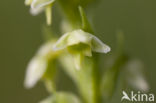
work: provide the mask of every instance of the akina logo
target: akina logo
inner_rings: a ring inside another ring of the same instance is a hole
[[[154,102],[155,100],[154,96],[155,98],[154,94],[150,94],[142,93],[139,91],[136,93],[133,92],[135,91],[131,91],[130,94],[128,94],[124,91],[122,92],[123,96],[121,99],[121,101],[125,101],[128,100],[126,101],[139,102],[144,102],[142,103],[147,102]]]

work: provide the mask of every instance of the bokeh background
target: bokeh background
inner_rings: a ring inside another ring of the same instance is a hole
[[[25,74],[25,71],[27,64],[36,51],[43,42],[41,29],[43,24],[45,23],[45,19],[44,14],[35,17],[31,16],[29,12],[29,8],[25,6],[23,0],[1,0],[0,3],[0,103],[36,103],[47,96],[47,92],[45,90],[44,86],[40,83],[34,88],[30,90],[26,90],[23,85],[24,78]],[[149,82],[151,89],[149,91],[156,94],[156,33],[156,0],[102,0],[94,6],[89,7],[92,12],[87,13],[90,15],[92,15],[93,25],[98,36],[100,38],[112,47],[112,52],[115,47],[116,37],[116,33],[117,29],[123,29],[125,36],[125,48],[127,53],[134,58],[138,58],[144,62],[148,83]],[[54,12],[54,24],[61,18],[57,9]],[[120,101],[120,98],[116,98],[117,101]]]

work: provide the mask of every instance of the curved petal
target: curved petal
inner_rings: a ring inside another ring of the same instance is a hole
[[[45,7],[45,6],[50,4],[54,2],[56,0],[33,0],[32,4],[31,5],[32,10],[33,9],[37,9]]]
[[[92,38],[91,34],[88,33],[81,30],[76,30],[72,32],[71,33],[71,34],[68,39],[68,45],[74,45],[80,43],[82,43],[90,45],[91,40]]]
[[[33,16],[35,16],[41,13],[44,9],[44,8],[32,9],[31,7],[30,12]]]
[[[47,66],[46,60],[36,57],[34,57],[30,62],[27,68],[25,82],[25,87],[28,88],[32,88],[43,75],[45,73]]]
[[[93,35],[91,47],[93,51],[102,53],[106,53],[110,51],[112,49],[110,47],[105,44],[95,36]]]
[[[67,33],[63,35],[56,43],[53,47],[53,50],[57,51],[55,50],[60,50],[66,48],[68,40],[68,38],[70,35],[70,33]]]

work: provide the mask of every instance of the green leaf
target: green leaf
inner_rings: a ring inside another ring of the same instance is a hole
[[[79,7],[79,11],[81,16],[82,24],[82,29],[87,32],[92,33],[93,33],[93,31],[88,20],[82,7],[80,5]]]

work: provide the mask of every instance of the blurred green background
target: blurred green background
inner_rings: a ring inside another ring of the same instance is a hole
[[[36,103],[47,96],[45,89],[41,83],[34,88],[30,90],[26,90],[23,85],[24,75],[25,77],[25,71],[27,64],[36,51],[43,42],[41,28],[43,23],[45,23],[45,18],[43,14],[35,17],[31,16],[29,12],[29,8],[25,6],[23,0],[11,0],[9,1],[5,0],[1,0],[0,3],[0,103]],[[147,74],[147,79],[151,87],[150,92],[156,93],[156,79],[155,81],[156,75],[156,0],[101,0],[95,7],[91,6],[89,14],[93,16],[91,19],[93,22],[96,33],[100,35],[97,36],[100,38],[112,47],[112,52],[115,48],[116,36],[116,31],[121,28],[125,34],[125,44],[126,50],[129,55],[133,57],[138,58],[143,61],[145,66],[145,70]],[[57,22],[59,14],[57,13],[56,9],[54,13],[54,18],[55,22]],[[117,101],[120,101],[120,98],[117,98]]]

